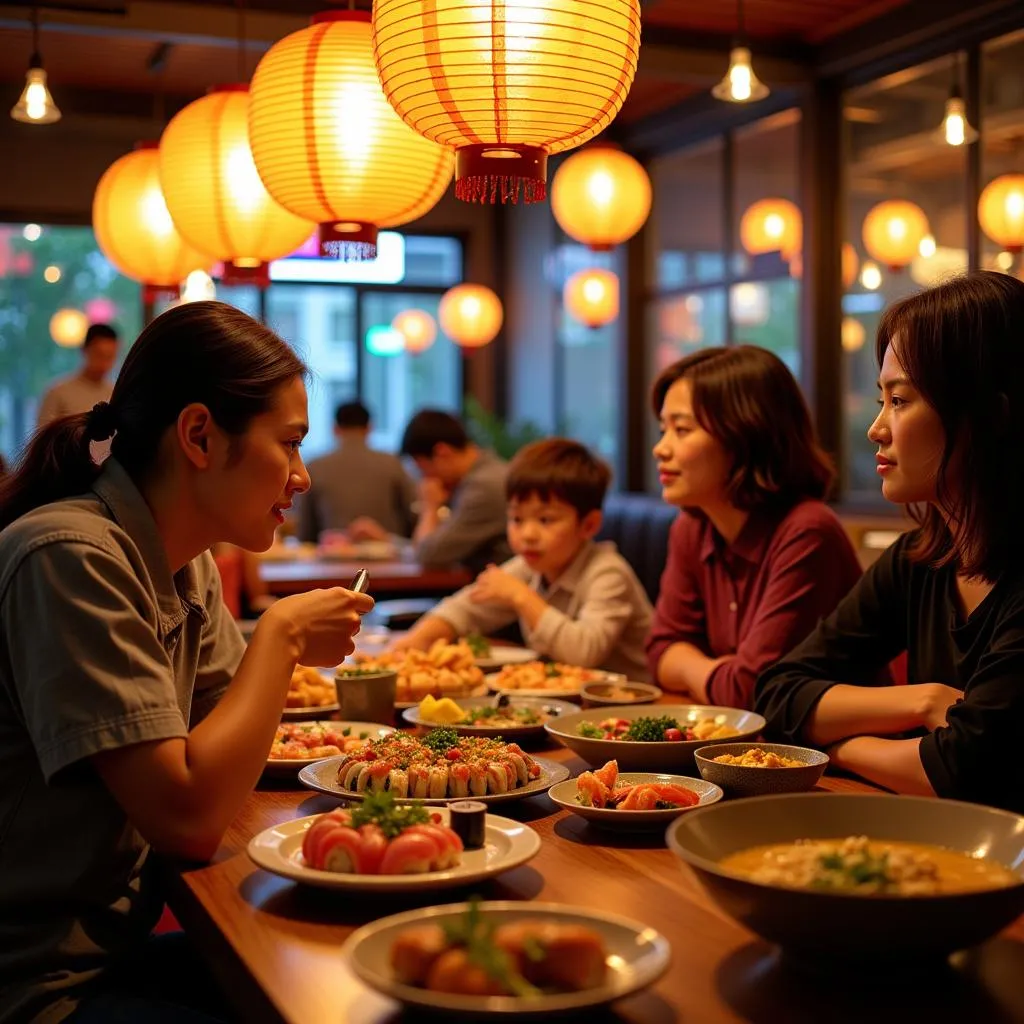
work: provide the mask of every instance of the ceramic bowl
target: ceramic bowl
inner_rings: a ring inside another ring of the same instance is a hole
[[[806,791],[815,788],[830,761],[828,755],[814,749],[781,744],[761,743],[734,743],[730,742],[701,747],[694,754],[695,763],[703,778],[718,785],[730,796],[755,796]],[[754,748],[804,762],[801,767],[770,768],[733,765],[716,762],[715,758],[722,755],[739,756]]]
[[[654,703],[661,697],[663,692],[660,688],[647,683],[627,681],[627,682],[602,681],[585,684],[580,691],[583,708]],[[630,694],[629,699],[623,699],[622,693]]]

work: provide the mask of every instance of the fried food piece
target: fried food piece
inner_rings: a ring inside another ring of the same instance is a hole
[[[430,971],[436,960],[447,950],[447,943],[443,929],[438,925],[423,925],[404,929],[395,940],[391,948],[391,965],[397,979],[404,984],[419,986],[425,985]]]

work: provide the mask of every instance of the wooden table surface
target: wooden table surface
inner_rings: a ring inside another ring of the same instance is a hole
[[[358,569],[367,568],[370,574],[369,592],[376,597],[400,595],[446,595],[471,582],[472,577],[466,570],[459,568],[426,568],[416,562],[404,561],[366,561],[297,559],[293,560],[267,560],[260,563],[260,575],[272,594],[282,596],[325,587],[349,585]]]
[[[926,976],[909,973],[896,962],[883,976],[858,970],[843,978],[811,976],[782,963],[773,949],[720,912],[665,845],[662,834],[615,833],[598,829],[556,806],[545,794],[502,805],[495,812],[530,824],[542,837],[536,859],[485,884],[417,896],[367,897],[303,887],[258,869],[244,853],[249,838],[270,826],[337,806],[332,798],[304,790],[264,788],[252,794],[211,865],[170,875],[170,905],[225,987],[242,1020],[296,1024],[380,1024],[421,1018],[360,984],[339,957],[340,946],[355,927],[402,910],[462,900],[475,891],[487,899],[542,900],[599,908],[635,919],[662,932],[672,945],[672,964],[666,976],[652,988],[587,1019],[648,1024],[751,1021],[766,1024],[845,1022],[1024,1021],[1024,917],[1003,935]],[[535,752],[581,771],[586,765],[564,747]],[[871,787],[850,779],[825,777],[822,787],[834,791],[871,791]]]

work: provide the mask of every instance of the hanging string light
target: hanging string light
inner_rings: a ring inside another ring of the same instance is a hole
[[[729,67],[724,77],[712,90],[712,94],[716,99],[736,103],[754,102],[767,97],[770,93],[769,88],[757,78],[752,67],[751,51],[747,45],[744,20],[743,0],[737,0],[737,35],[735,44],[730,53]]]
[[[61,119],[61,112],[54,101],[47,85],[47,76],[43,67],[39,44],[38,5],[32,5],[32,52],[26,78],[26,83],[18,101],[10,112],[10,116],[16,121],[27,124],[42,125],[55,123]]]
[[[960,88],[960,55],[958,51],[953,60],[953,76],[949,95],[946,102],[945,113],[939,132],[940,139],[947,144],[956,147],[977,141],[978,133],[970,124],[967,118],[965,102]]]
[[[589,0],[585,3],[550,0],[510,3],[505,0],[450,3],[373,0],[374,54],[383,90],[394,109],[419,134],[456,150],[456,196],[465,201],[494,202],[539,201],[545,199],[547,156],[578,147],[603,131],[614,119],[628,94],[636,69],[640,43],[640,0]]]

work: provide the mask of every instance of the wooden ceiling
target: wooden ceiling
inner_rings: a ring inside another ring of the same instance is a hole
[[[41,48],[52,89],[64,112],[84,116],[129,116],[161,120],[214,84],[239,78],[237,0],[57,0],[40,4]],[[737,21],[734,0],[643,0],[644,41],[639,72],[620,118],[624,124],[646,120],[707,90],[724,72]],[[759,73],[770,82],[779,83],[784,61],[807,62],[811,47],[881,15],[908,0],[745,0],[745,19]],[[247,78],[264,50],[274,40],[303,25],[310,14],[345,4],[320,0],[245,0],[245,31],[248,42],[243,67]],[[0,83],[12,97],[23,78],[31,46],[28,3],[0,4]],[[358,0],[357,7],[369,8],[370,0]]]

